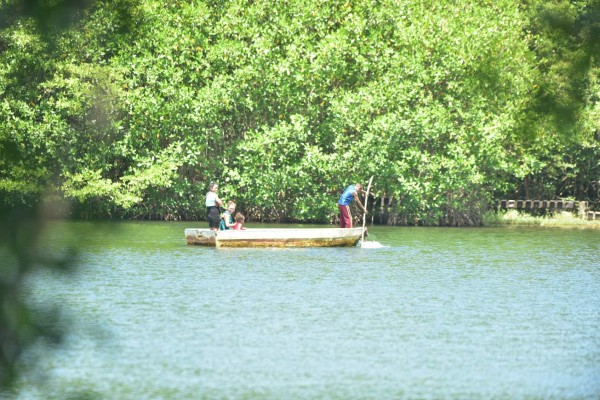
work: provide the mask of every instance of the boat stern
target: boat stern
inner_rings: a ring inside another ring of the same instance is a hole
[[[190,228],[186,228],[185,231],[185,236],[187,244],[205,246],[209,246],[216,247],[216,239],[217,231],[208,229]]]

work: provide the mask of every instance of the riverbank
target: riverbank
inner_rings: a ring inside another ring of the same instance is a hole
[[[600,220],[587,220],[580,217],[574,213],[565,211],[555,213],[543,216],[537,216],[527,213],[514,210],[508,210],[506,211],[490,212],[484,218],[484,224],[487,226],[510,225],[536,226],[553,227],[579,228],[594,229],[600,229]]]

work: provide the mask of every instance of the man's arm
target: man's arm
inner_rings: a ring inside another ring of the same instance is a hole
[[[360,206],[366,215],[367,212],[368,213],[366,209],[363,205],[358,195],[358,191],[355,191],[353,194],[357,202]]]

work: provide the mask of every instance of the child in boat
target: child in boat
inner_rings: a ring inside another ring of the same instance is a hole
[[[240,230],[247,229],[243,227],[243,226],[245,219],[244,215],[239,212],[235,214],[235,223],[232,228],[234,230]]]
[[[235,222],[233,215],[235,211],[236,206],[235,202],[231,201],[229,201],[226,209],[221,216],[221,222],[220,220],[219,230],[226,230],[233,229],[233,226]]]

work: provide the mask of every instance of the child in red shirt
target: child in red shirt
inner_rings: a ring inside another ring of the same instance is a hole
[[[245,219],[244,215],[238,212],[235,216],[235,223],[232,228],[234,230],[240,230],[247,229],[243,227],[243,222],[244,224]]]

